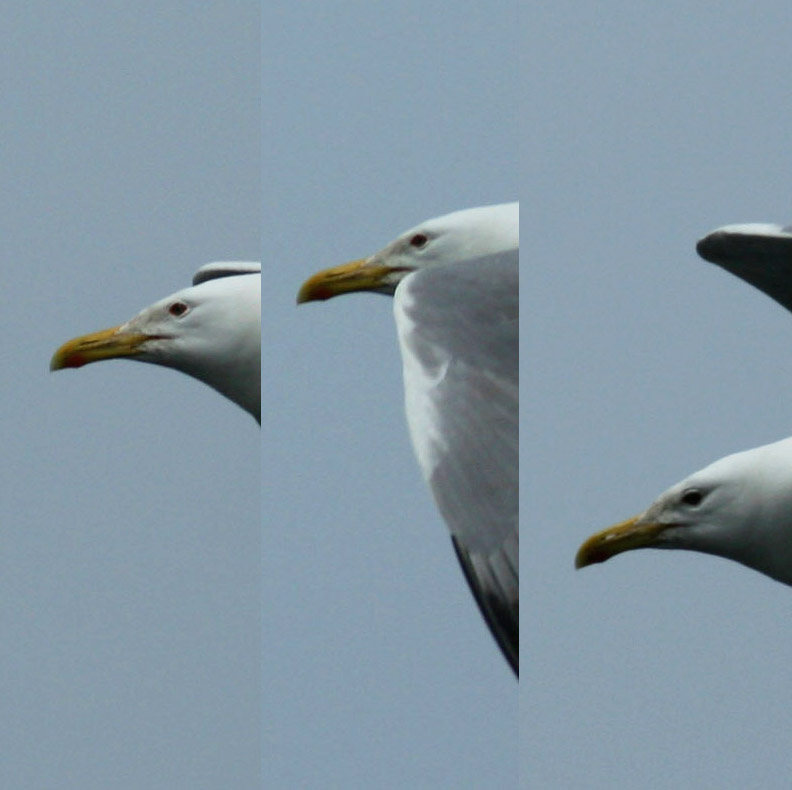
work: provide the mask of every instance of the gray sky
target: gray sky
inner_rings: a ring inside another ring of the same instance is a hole
[[[332,6],[267,5],[248,2],[211,7],[103,5],[85,13],[17,4],[0,55],[9,84],[3,148],[6,331],[3,445],[0,688],[5,709],[0,785],[14,787],[255,787],[262,769],[273,787],[513,787],[519,749],[523,785],[541,788],[785,787],[789,771],[790,590],[734,563],[690,553],[638,551],[576,574],[573,553],[589,533],[644,508],[666,486],[726,453],[789,436],[792,318],[764,296],[695,256],[694,241],[715,226],[736,221],[789,221],[789,11],[784,4],[667,4],[655,10],[620,2],[603,11],[560,2],[519,16],[517,4],[346,3]],[[409,446],[403,415],[400,366],[389,300],[365,294],[296,309],[292,300],[302,279],[317,269],[372,252],[415,222],[450,210],[521,197],[526,199],[529,267],[524,271],[523,654],[519,742],[517,687],[475,609]],[[45,368],[55,346],[74,334],[111,325],[185,284],[203,261],[263,256],[263,428],[204,386],[153,366],[111,363],[50,377]]]
[[[458,6],[454,16],[424,3],[345,4],[338,8],[269,5],[260,27],[259,4],[135,6],[111,3],[85,11],[18,5],[2,53],[10,84],[2,159],[6,190],[2,225],[8,263],[3,296],[8,339],[2,440],[6,455],[0,511],[5,536],[0,578],[5,649],[0,667],[6,750],[0,785],[12,787],[256,787],[261,775],[279,787],[512,787],[517,767],[517,686],[479,616],[412,455],[403,418],[400,366],[389,299],[363,296],[297,310],[293,301],[301,280],[315,270],[376,249],[413,223],[454,209],[513,199],[518,195],[516,72],[501,68],[504,56],[516,62],[515,4]],[[76,334],[112,325],[187,283],[195,268],[208,260],[261,258],[264,263],[264,406],[261,432],[244,412],[189,378],[155,367],[114,362],[50,376],[46,365],[56,345]]]
[[[73,335],[117,324],[152,302],[188,284],[198,265],[215,259],[260,259],[260,13],[258,4],[111,4],[17,3],[6,9],[1,60],[4,77],[3,144],[0,148],[4,195],[0,222],[4,247],[2,310],[5,343],[0,444],[3,448],[0,572],[0,697],[2,704],[0,786],[10,788],[180,788],[255,787],[259,778],[261,570],[260,431],[253,418],[200,383],[156,367],[116,361],[53,375],[47,369],[54,348]]]
[[[297,287],[313,271],[371,253],[417,222],[455,209],[516,199],[518,193],[517,124],[518,105],[516,3],[459,3],[450,15],[446,4],[416,2],[282,5],[264,28],[264,144],[263,403],[264,529],[264,748],[266,776],[278,787],[514,788],[517,768],[518,686],[479,615],[454,556],[447,530],[436,510],[413,457],[404,418],[400,360],[389,298],[356,294],[325,303],[294,307]]]
[[[667,486],[725,454],[792,434],[792,317],[762,294],[695,255],[695,240],[718,225],[743,221],[790,221],[791,110],[787,95],[792,14],[787,3],[651,5],[620,2],[607,7],[559,2],[534,11],[528,27],[523,113],[526,237],[530,258],[523,281],[523,575],[523,660],[521,752],[524,783],[540,788],[786,788],[790,773],[792,602],[789,588],[731,562],[693,553],[642,551],[576,573],[572,567],[575,550],[590,533],[639,511]]]

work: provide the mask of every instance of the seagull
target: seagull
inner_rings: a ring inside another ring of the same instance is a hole
[[[792,437],[781,441],[724,457],[673,486],[661,495],[642,513],[592,536],[579,549],[576,558],[577,568],[604,561],[617,554],[636,548],[654,548],[687,549],[720,556],[739,562],[784,583],[792,585]]]
[[[350,292],[369,291],[393,296],[396,326],[402,357],[407,423],[418,463],[449,529],[454,550],[484,618],[514,673],[519,675],[518,486],[519,436],[519,390],[518,367],[519,335],[519,203],[472,208],[433,218],[407,231],[374,255],[317,273],[303,284],[297,298],[298,303],[327,299]]]
[[[122,325],[76,338],[67,342],[55,352],[50,365],[51,370],[73,368],[108,359],[127,358],[174,368],[206,383],[250,413],[261,424],[261,264],[257,262],[220,262],[203,265],[194,275],[192,287],[185,288],[151,305]]]
[[[777,442],[727,456],[686,478],[663,493],[641,514],[596,534],[583,543],[576,556],[576,568],[602,562],[619,553],[642,547],[690,549],[731,559],[784,583],[792,585],[792,437]],[[792,311],[792,227],[755,223],[724,226],[710,233],[697,243],[697,252],[706,260],[717,264],[759,289],[788,309]]]

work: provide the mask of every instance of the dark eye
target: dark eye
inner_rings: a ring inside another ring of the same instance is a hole
[[[168,310],[171,315],[175,317],[179,317],[185,314],[188,310],[188,306],[183,302],[174,302],[169,306]]]
[[[415,233],[410,239],[410,245],[418,249],[425,247],[429,240],[425,234],[419,233]]]
[[[683,494],[681,498],[682,503],[694,507],[699,505],[703,499],[703,493],[698,489],[688,489]]]

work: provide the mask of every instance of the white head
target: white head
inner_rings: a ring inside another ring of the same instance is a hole
[[[676,484],[662,494],[641,514],[592,536],[581,546],[576,559],[577,568],[604,561],[618,553],[641,547],[688,549],[713,554],[734,560],[788,584],[792,584],[792,438],[725,457]]]
[[[328,299],[341,294],[357,291],[371,291],[392,296],[399,282],[414,271],[432,266],[482,259],[519,249],[519,202],[474,208],[458,211],[426,221],[406,231],[374,255],[317,273],[304,283],[298,295],[298,303]]]
[[[243,273],[206,274],[212,267],[203,267],[196,276],[197,285],[181,290],[143,310],[123,325],[74,339],[63,345],[53,356],[50,369],[56,370],[114,358],[128,358],[174,368],[205,382],[249,412],[260,422],[261,308],[260,271],[250,270],[250,264],[241,264]]]

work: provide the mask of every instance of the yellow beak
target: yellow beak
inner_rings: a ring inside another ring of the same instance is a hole
[[[94,362],[110,359],[128,357],[141,353],[140,345],[152,338],[148,335],[136,332],[124,332],[121,327],[113,327],[105,330],[75,338],[62,345],[54,354],[50,363],[50,370],[54,371],[66,368],[76,368]]]
[[[306,302],[331,299],[336,296],[351,292],[375,290],[382,286],[384,278],[395,270],[386,266],[368,263],[368,259],[359,259],[354,261],[318,272],[303,283],[297,295],[297,303],[301,304]]]
[[[590,537],[582,544],[577,553],[575,561],[575,568],[581,568],[596,563],[604,562],[615,555],[630,550],[654,545],[659,534],[666,529],[668,525],[651,522],[644,522],[639,515],[604,530]]]

